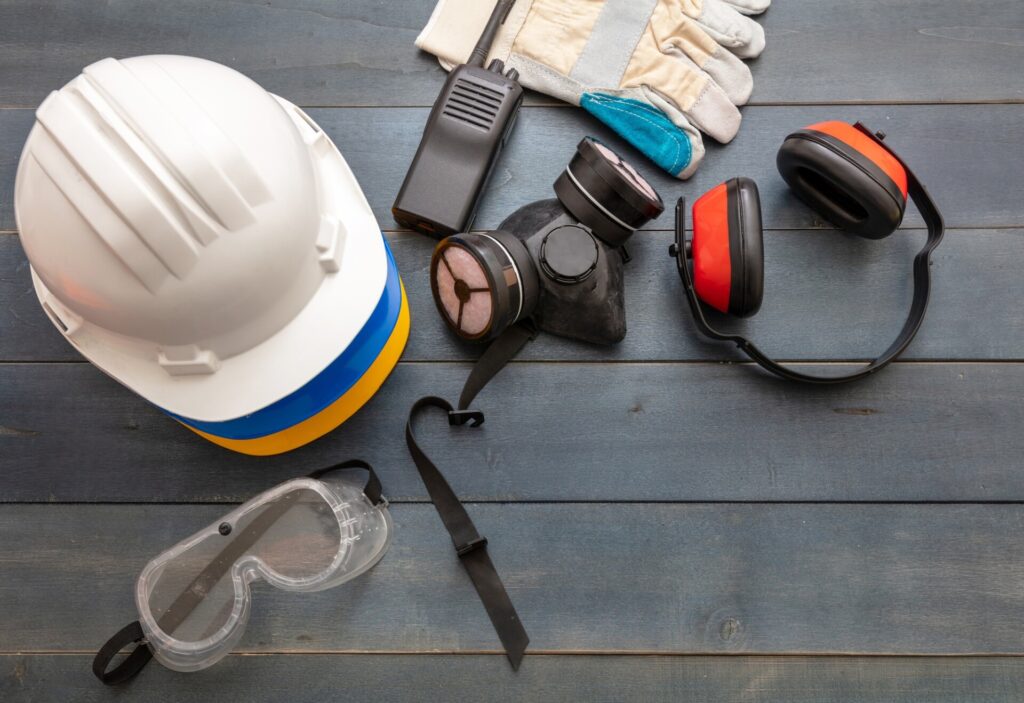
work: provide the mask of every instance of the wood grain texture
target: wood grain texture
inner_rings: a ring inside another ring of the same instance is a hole
[[[575,505],[469,505],[537,653],[921,653],[1024,653],[1024,637],[1019,624],[1024,615],[1024,541],[1024,505]],[[226,513],[226,506],[150,505],[0,505],[0,595],[6,626],[0,630],[0,652],[90,651],[135,615],[132,584],[148,560]],[[302,596],[257,584],[252,615],[237,651],[500,652],[494,632],[431,504],[393,505],[396,538],[388,554],[373,570],[336,589]]]
[[[923,231],[907,232],[880,243],[817,231],[778,231],[767,234],[765,305],[755,318],[741,322],[719,318],[721,328],[742,331],[777,358],[834,361],[867,359],[880,353],[895,338],[907,315],[912,297],[911,269],[913,257],[925,239]],[[929,313],[916,340],[903,356],[905,360],[995,360],[1024,358],[1024,282],[1018,263],[1024,259],[1024,230],[952,230],[933,258],[933,291]],[[743,358],[733,345],[709,342],[696,332],[673,261],[666,255],[672,236],[667,232],[642,233],[629,248],[634,260],[627,266],[626,299],[629,332],[622,343],[607,348],[542,335],[520,354],[523,360],[653,361],[737,360]],[[27,262],[17,237],[0,235],[0,361],[74,361],[82,359],[45,316],[33,290]],[[409,294],[413,322],[410,341],[403,357],[406,361],[475,360],[482,347],[459,343],[444,325],[429,292],[429,262],[434,241],[409,232],[387,235]]]
[[[873,128],[889,132],[888,142],[912,165],[931,192],[951,227],[1024,227],[1024,200],[1007,183],[1007,174],[1024,160],[1024,110],[1012,105],[967,105],[963,106],[890,106],[756,107],[744,110],[744,124],[737,138],[728,146],[709,144],[707,157],[694,178],[685,183],[668,177],[581,110],[567,107],[525,109],[481,204],[477,227],[494,228],[517,208],[535,200],[553,197],[552,185],[571,157],[582,136],[593,134],[618,149],[650,179],[667,203],[682,195],[692,199],[731,176],[744,175],[759,181],[766,229],[808,229],[826,226],[788,192],[775,167],[775,155],[787,134],[806,125],[828,119],[861,120]],[[389,211],[417,147],[428,110],[414,109],[312,109],[311,114],[333,138],[356,174],[383,228],[396,229]],[[33,120],[32,110],[0,110],[0,230],[14,230],[13,190],[17,161]],[[654,229],[672,230],[671,211],[649,226]],[[911,208],[904,224],[911,228],[924,226],[918,214]]]
[[[9,703],[43,700],[90,702],[114,699],[120,693],[139,703],[162,703],[170,698],[179,703],[285,701],[316,703],[341,697],[357,701],[471,701],[490,703],[587,701],[593,703],[640,701],[647,703],[706,703],[722,701],[773,703],[1018,703],[1024,683],[1024,660],[1016,658],[933,658],[798,657],[528,656],[520,672],[512,672],[503,657],[483,655],[303,655],[229,656],[210,671],[183,675],[152,664],[122,692],[105,688],[92,678],[88,655],[38,656],[0,655],[0,698]]]
[[[498,376],[476,401],[488,419],[482,429],[449,428],[440,415],[422,417],[419,438],[461,496],[475,500],[684,501],[721,500],[930,501],[1024,500],[1024,474],[1019,470],[1024,448],[1023,364],[901,364],[865,382],[839,388],[794,387],[746,368],[724,365],[517,363]],[[424,500],[425,492],[402,439],[406,414],[414,399],[430,393],[455,398],[468,370],[463,364],[402,364],[364,410],[327,437],[288,455],[259,459],[233,454],[200,439],[86,364],[0,366],[0,501],[242,501],[273,483],[347,458],[362,457],[375,464],[391,498]]]
[[[775,150],[789,131],[822,119],[861,119],[888,137],[931,189],[952,230],[937,254],[931,314],[903,363],[861,385],[832,389],[795,388],[734,364],[734,350],[697,339],[665,251],[672,222],[666,214],[633,244],[627,292],[630,333],[625,343],[606,351],[542,337],[479,397],[489,421],[478,431],[449,429],[439,417],[424,418],[419,436],[463,497],[483,534],[533,640],[524,668],[513,674],[405,450],[402,428],[410,401],[426,393],[455,396],[478,350],[455,345],[444,332],[426,289],[430,241],[395,229],[389,210],[444,76],[432,58],[411,48],[435,0],[236,0],[225,2],[0,0],[0,504],[0,670],[0,701],[216,700],[736,701],[774,703],[1017,703],[1024,688],[1024,548],[1019,538],[1024,522],[1024,363],[1023,279],[1024,205],[1014,178],[1024,160],[1024,31],[1019,0],[964,2],[925,0],[779,0],[764,18],[769,52],[753,65],[755,92],[738,138],[730,146],[709,145],[707,160],[690,184],[669,180],[583,112],[532,93],[476,223],[488,229],[528,201],[551,197],[551,184],[585,133],[605,140],[648,173],[666,201],[695,196],[732,175],[751,175],[761,186],[768,232],[766,305],[743,329],[774,354],[791,359],[848,360],[872,355],[897,330],[911,292],[906,277],[923,223],[909,212],[906,232],[879,244],[838,237],[787,193],[774,167]],[[95,59],[161,52],[193,54],[225,63],[311,111],[345,154],[389,236],[410,294],[415,325],[405,360],[379,395],[345,427],[292,455],[261,460],[230,454],[195,437],[76,356],[38,310],[15,229],[13,178],[35,105]],[[89,653],[134,614],[131,586],[146,561],[247,498],[282,480],[352,455],[373,461],[392,500],[397,540],[382,564],[361,578],[329,592],[300,597],[257,586],[254,614],[239,653],[207,672],[180,676],[154,664],[124,692],[105,689],[91,677]]]
[[[134,0],[111,4],[75,2],[71,0],[11,0],[0,5],[0,104],[32,106],[96,59],[152,53],[175,53],[201,56],[232,66],[273,91],[304,105],[431,105],[444,76],[432,58],[413,49],[413,40],[428,19],[435,0],[383,2],[376,0],[292,0],[270,3],[253,0],[229,2]],[[983,4],[926,0],[853,0],[839,4],[808,0],[778,1],[761,19],[767,35],[768,52],[753,65],[756,101],[808,103],[1024,100],[1024,76],[1018,69],[1024,57],[1024,43],[1017,0],[989,0]]]

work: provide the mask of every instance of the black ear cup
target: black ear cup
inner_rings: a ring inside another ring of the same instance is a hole
[[[759,193],[756,183],[749,178],[741,177],[727,181],[727,192],[730,202],[730,218],[734,218],[729,227],[731,264],[731,289],[729,310],[730,314],[741,317],[753,316],[760,308],[763,300],[764,261],[762,220]]]
[[[662,200],[651,184],[635,169],[610,149],[588,136],[581,141],[571,162],[556,181],[554,188],[556,195],[565,208],[609,245],[615,247],[623,245],[635,231],[662,213],[664,209]]]
[[[796,195],[822,217],[847,232],[872,239],[884,238],[896,230],[902,221],[906,205],[907,184],[905,170],[890,153],[851,125],[841,122],[830,122],[814,125],[789,135],[778,152],[777,165],[779,172]]]
[[[442,317],[451,329],[462,338],[476,341],[493,339],[509,326],[531,315],[537,303],[540,287],[537,270],[523,242],[505,231],[453,235],[443,240],[436,246],[431,262],[431,283],[434,300]]]

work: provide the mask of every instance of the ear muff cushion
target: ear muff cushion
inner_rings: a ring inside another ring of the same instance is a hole
[[[851,233],[874,239],[882,238],[892,233],[901,223],[906,206],[907,184],[906,172],[892,154],[851,125],[841,122],[823,122],[800,130],[787,137],[777,155],[777,168],[795,194],[826,220]]]
[[[734,178],[712,189],[695,202],[692,209],[693,233],[691,248],[696,293],[703,302],[722,312],[738,316],[750,316],[759,309],[763,295],[763,247],[759,195],[755,182],[745,178]]]
[[[734,178],[727,182],[727,190],[730,224],[731,289],[729,310],[730,314],[741,317],[751,316],[759,310],[763,299],[763,235],[759,192],[755,182],[748,178]]]

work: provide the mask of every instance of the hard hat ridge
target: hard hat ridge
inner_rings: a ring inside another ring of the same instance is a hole
[[[231,69],[202,59],[177,56],[150,56],[98,62],[43,102],[21,157],[15,189],[16,216],[40,303],[67,340],[102,370],[194,429],[231,427],[225,440],[249,442],[239,451],[283,451],[320,436],[356,410],[380,384],[397,361],[408,334],[408,317],[400,279],[371,208],[341,155],[324,131],[304,112]],[[346,396],[346,411],[299,434],[287,430],[310,420],[313,406],[293,405],[267,425],[277,439],[259,447],[259,437],[232,424],[297,394],[316,380],[321,411]],[[375,383],[364,382],[358,395],[350,393],[372,366]],[[320,377],[345,360],[345,373]],[[359,354],[345,351],[358,340]]]

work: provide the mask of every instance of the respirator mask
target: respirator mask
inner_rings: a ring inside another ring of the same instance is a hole
[[[519,209],[493,231],[452,235],[439,243],[433,254],[430,273],[433,296],[443,320],[461,339],[490,342],[517,323],[532,321],[538,330],[599,345],[620,342],[626,331],[622,270],[628,257],[623,247],[634,231],[660,215],[665,207],[656,191],[636,170],[600,142],[587,137],[577,146],[577,153],[553,186],[558,198],[534,202]]]
[[[477,394],[539,331],[595,344],[615,344],[625,337],[624,265],[630,260],[624,246],[634,232],[663,213],[663,202],[649,182],[605,145],[586,137],[554,186],[556,199],[538,201],[520,208],[493,231],[455,234],[439,242],[431,260],[430,277],[435,304],[447,325],[461,340],[490,342],[468,377],[456,408],[440,397],[421,398],[411,409],[406,431],[407,445],[434,504],[504,646],[512,667],[517,668],[528,643],[528,637],[486,551],[486,543],[442,474],[419,446],[412,429],[417,414],[430,407],[446,411],[451,425],[482,425],[483,413],[468,408]]]

